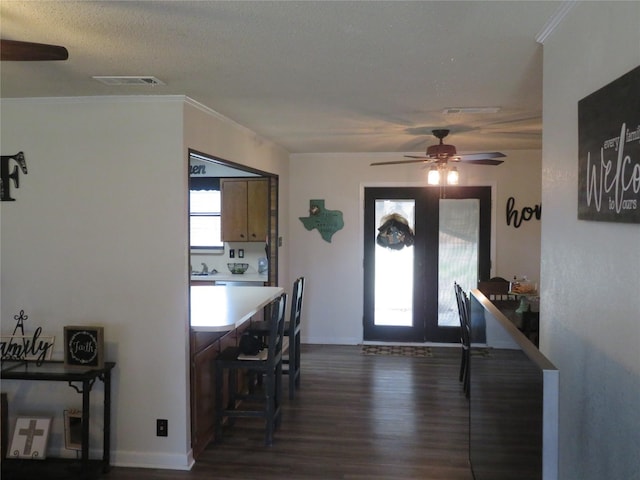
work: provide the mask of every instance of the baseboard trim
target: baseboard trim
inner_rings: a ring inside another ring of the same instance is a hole
[[[184,454],[149,452],[130,452],[116,451],[111,453],[111,465],[118,467],[143,468],[165,469],[172,470],[191,470],[195,462],[191,451]]]

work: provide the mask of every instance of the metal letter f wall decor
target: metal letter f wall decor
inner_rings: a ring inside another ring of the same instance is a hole
[[[15,189],[19,188],[19,173],[18,165],[25,175],[27,174],[27,167],[25,158],[22,151],[14,155],[8,156],[1,156],[0,167],[0,201],[15,201],[15,199],[10,196],[10,179],[13,181]],[[11,160],[13,160],[17,163],[11,173],[9,165]]]

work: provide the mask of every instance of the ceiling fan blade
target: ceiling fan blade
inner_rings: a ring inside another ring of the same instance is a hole
[[[482,158],[484,159],[466,160],[462,159],[458,161],[465,163],[479,165],[499,165],[505,162],[501,161],[503,160],[498,160],[486,158]]]
[[[500,152],[482,152],[484,153],[462,154],[457,155],[460,159],[460,161],[473,161],[486,159],[501,158],[506,157],[506,155]]]
[[[371,163],[370,166],[391,165],[396,164],[400,164],[423,163],[431,163],[431,159],[430,159],[426,157],[415,157],[415,159],[411,160],[403,160],[393,161],[377,162]]]
[[[0,39],[0,61],[47,61],[68,60],[68,52],[66,48],[62,46],[45,44],[19,41]]]

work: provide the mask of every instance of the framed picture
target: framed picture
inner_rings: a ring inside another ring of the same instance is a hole
[[[65,449],[78,450],[82,450],[82,412],[79,410],[71,410],[65,410],[64,413]]]
[[[7,452],[7,458],[38,459],[45,459],[51,421],[51,417],[25,417],[17,417],[10,446]]]
[[[99,369],[104,367],[104,350],[103,327],[87,326],[64,326],[64,363],[66,367],[92,368]]]
[[[578,219],[583,220],[640,224],[640,192],[638,186],[640,182],[640,65],[632,70],[578,102],[578,131],[579,135],[578,154]]]

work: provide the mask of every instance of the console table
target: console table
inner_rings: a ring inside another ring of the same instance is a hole
[[[50,381],[67,382],[70,387],[82,394],[82,435],[81,468],[84,473],[88,471],[89,461],[90,393],[96,380],[102,381],[104,385],[104,401],[103,454],[101,465],[103,473],[109,471],[110,465],[110,429],[111,385],[111,371],[115,366],[115,362],[105,362],[104,367],[99,369],[66,368],[62,361],[45,361],[40,364],[32,361],[2,361],[0,373],[0,379],[5,380],[40,381]],[[3,461],[3,471],[5,466],[5,461]]]

